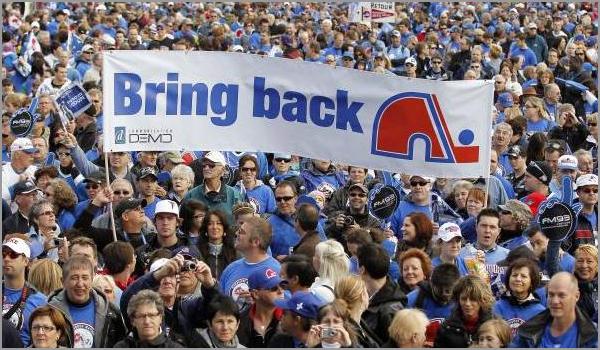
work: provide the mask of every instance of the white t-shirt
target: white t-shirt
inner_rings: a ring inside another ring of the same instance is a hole
[[[25,174],[34,181],[34,172],[38,169],[36,165],[31,165],[21,173],[17,173],[13,168],[10,163],[7,163],[2,166],[2,198],[6,200],[10,203],[11,199],[12,199],[9,192],[9,188],[15,185],[19,180],[20,174]]]

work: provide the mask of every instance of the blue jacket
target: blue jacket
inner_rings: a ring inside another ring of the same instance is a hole
[[[493,313],[506,321],[515,332],[520,326],[524,323],[546,309],[539,299],[534,296],[534,299],[528,300],[520,304],[518,303],[516,299],[508,293],[505,293],[501,298],[494,306]]]
[[[532,318],[519,327],[517,334],[511,343],[509,347],[514,348],[538,348],[547,325],[551,324],[552,318],[549,310],[545,310]],[[576,308],[576,322],[578,330],[577,339],[577,348],[598,348],[598,332],[596,327],[592,321],[587,316],[583,314],[579,308]]]
[[[408,301],[407,306],[410,308],[414,308],[421,309],[427,316],[430,322],[438,322],[440,325],[451,314],[455,304],[453,301],[445,305],[439,303],[434,299],[429,282],[425,283],[420,283],[418,287],[407,295]]]
[[[272,256],[276,257],[280,255],[290,255],[290,249],[297,245],[300,240],[300,236],[296,231],[294,225],[294,218],[280,214],[277,212],[268,217],[267,221],[271,224],[273,235],[270,247]],[[317,230],[322,241],[326,239],[326,237],[322,225],[319,223]]]
[[[405,217],[414,212],[422,212],[435,222],[441,225],[447,222],[453,222],[459,225],[462,221],[461,216],[454,211],[438,194],[431,194],[431,199],[430,204],[423,206],[414,204],[409,194],[400,204],[392,216],[391,221],[391,228],[401,240],[402,237],[401,228]]]
[[[342,174],[336,171],[332,164],[326,172],[322,172],[314,168],[311,163],[307,169],[301,171],[301,176],[305,182],[306,189],[306,193],[310,193],[314,190],[318,190],[324,193],[323,187],[327,188],[328,187],[332,188],[331,193],[332,193],[339,188],[344,186],[345,182]]]

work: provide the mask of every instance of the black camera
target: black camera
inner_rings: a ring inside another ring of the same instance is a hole
[[[185,260],[183,266],[181,270],[183,272],[191,271],[195,271],[197,268],[197,264],[195,261],[189,260]]]
[[[62,238],[55,238],[54,237],[53,242],[55,246],[59,246],[62,240]]]
[[[353,217],[351,216],[343,215],[344,222],[344,226],[350,226],[355,224],[355,221]]]

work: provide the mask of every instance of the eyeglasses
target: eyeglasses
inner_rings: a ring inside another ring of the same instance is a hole
[[[134,318],[139,319],[151,318],[158,317],[160,314],[161,313],[157,311],[156,313],[152,313],[136,314],[135,313]]]
[[[42,216],[55,216],[55,215],[54,211],[50,210],[48,211],[46,211],[39,214],[40,218]]]
[[[284,196],[280,197],[276,197],[276,201],[279,202],[287,202],[293,199],[295,197],[293,196]]]
[[[117,190],[113,191],[113,194],[116,195],[129,195],[130,193],[129,191],[123,190]]]
[[[353,197],[365,198],[366,196],[366,194],[362,193],[350,193],[349,196],[355,198]]]
[[[98,189],[99,187],[99,185],[95,183],[87,183],[85,187],[87,190],[92,189]]]
[[[58,152],[58,156],[60,157],[61,156],[66,157],[71,156],[71,153],[69,152]]]
[[[291,159],[281,158],[276,158],[274,159],[277,163],[278,162],[290,163],[291,161]]]
[[[591,122],[586,124],[590,127],[596,127],[597,125],[597,123],[593,123]]]
[[[583,188],[581,191],[584,193],[589,194],[593,193],[596,194],[598,193],[598,188]]]
[[[427,185],[429,183],[425,181],[411,181],[410,184],[412,187],[416,187],[418,185],[422,187]]]
[[[241,170],[243,172],[255,172],[256,170],[256,168],[254,167],[242,167]]]
[[[581,52],[576,52],[576,55],[581,56],[585,56],[585,53]]]
[[[53,331],[56,330],[56,327],[52,326],[40,325],[35,325],[31,327],[32,332],[37,333],[38,333],[41,331],[43,331],[43,333],[48,333]]]
[[[16,259],[22,255],[23,255],[8,249],[6,250],[3,249],[2,252],[2,256],[3,258],[10,257],[10,259]]]
[[[278,292],[282,287],[280,285],[276,285],[276,286],[269,288],[262,288],[261,290],[272,292]]]

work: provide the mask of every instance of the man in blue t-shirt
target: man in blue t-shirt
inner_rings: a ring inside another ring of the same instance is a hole
[[[280,270],[280,263],[267,253],[272,237],[272,231],[271,226],[265,219],[257,217],[253,217],[246,220],[238,230],[236,234],[235,246],[237,251],[241,253],[244,257],[235,261],[225,268],[220,279],[220,285],[221,293],[230,296],[235,300],[242,310],[249,306],[251,300],[248,283],[248,277],[254,272],[260,270],[272,269],[275,273],[279,274]]]
[[[598,338],[597,328],[592,321],[579,310],[577,303],[580,293],[577,280],[573,274],[566,272],[559,272],[553,276],[548,285],[548,309],[529,320],[519,327],[517,334],[510,347],[517,348],[597,348]]]
[[[29,319],[30,315],[35,308],[46,304],[46,296],[34,289],[26,283],[25,271],[31,254],[29,245],[23,239],[17,238],[10,238],[2,244],[3,270],[3,280],[2,290],[3,298],[2,309],[3,317],[9,320],[14,327],[20,331],[22,343],[26,346],[30,343],[29,328]]]

